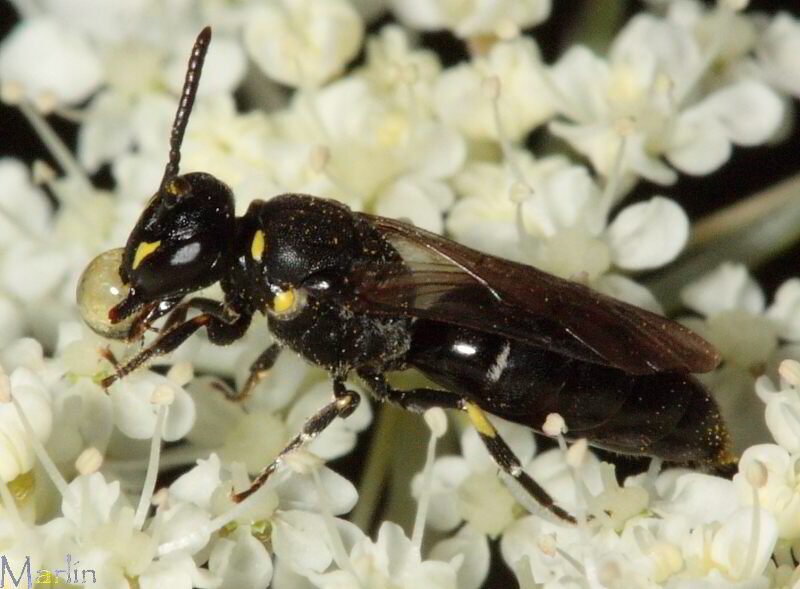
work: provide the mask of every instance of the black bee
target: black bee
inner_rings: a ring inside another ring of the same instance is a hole
[[[284,455],[318,434],[335,418],[349,415],[359,403],[359,395],[345,385],[348,374],[357,374],[376,398],[418,412],[434,406],[465,411],[500,468],[520,483],[540,503],[562,519],[574,521],[524,470],[483,411],[538,430],[551,412],[563,415],[571,438],[586,438],[591,445],[625,454],[644,455],[716,469],[732,463],[727,431],[714,401],[690,373],[711,371],[721,360],[711,345],[679,324],[525,265],[487,255],[399,221],[354,211],[335,201],[302,194],[285,194],[251,204],[244,217],[234,216],[234,195],[224,183],[207,173],[178,174],[181,142],[195,96],[211,33],[208,27],[197,37],[172,131],[169,161],[161,184],[132,231],[125,248],[104,254],[88,267],[79,287],[79,300],[88,324],[103,334],[138,340],[156,318],[168,315],[157,339],[104,381],[106,387],[154,356],[172,351],[203,326],[211,342],[224,345],[243,337],[255,313],[265,313],[275,341],[253,364],[247,385],[235,396],[242,399],[286,347],[331,373],[334,398],[317,412],[240,499],[262,485]],[[385,373],[414,367],[442,387],[399,390],[387,383]],[[95,284],[108,266],[121,291],[111,304],[100,300]],[[186,296],[219,281],[225,301]],[[190,308],[200,312],[187,319]]]

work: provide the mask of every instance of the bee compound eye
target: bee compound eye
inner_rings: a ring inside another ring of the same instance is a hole
[[[131,289],[121,281],[119,271],[125,248],[116,248],[100,254],[89,263],[83,272],[78,282],[76,296],[80,314],[85,323],[95,332],[105,337],[115,339],[125,339],[136,316],[131,316],[117,323],[112,323],[109,317],[109,311],[125,299]]]

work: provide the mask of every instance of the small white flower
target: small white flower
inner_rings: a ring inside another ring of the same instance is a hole
[[[332,83],[311,97],[298,97],[286,111],[278,113],[274,120],[280,136],[294,148],[283,148],[280,159],[283,168],[278,183],[291,191],[305,190],[336,197],[357,209],[379,209],[382,200],[401,198],[406,193],[426,198],[429,206],[407,210],[406,216],[431,227],[431,209],[439,209],[439,218],[451,201],[450,190],[443,182],[459,170],[466,158],[466,147],[463,139],[457,131],[431,118],[419,115],[413,108],[387,102],[386,95],[377,95],[364,78],[350,77]],[[422,213],[419,219],[414,218],[418,210]],[[319,158],[311,157],[316,153],[325,155]]]
[[[586,508],[587,497],[575,486],[576,476],[580,479],[582,487],[586,489],[591,496],[598,496],[604,491],[605,487],[601,470],[601,461],[591,452],[587,452],[584,460],[580,467],[575,472],[567,463],[565,453],[557,448],[549,450],[538,455],[525,466],[525,470],[553,497],[557,497],[559,505],[572,513]]]
[[[29,171],[23,163],[13,158],[0,158],[0,185],[4,186],[0,194],[0,245],[7,247],[22,238],[33,235],[40,237],[44,235],[50,225],[53,214],[46,197],[42,190],[31,182]]]
[[[765,311],[765,315],[777,323],[779,338],[792,342],[800,342],[800,279],[794,278],[786,281],[776,290],[773,304]]]
[[[280,191],[275,179],[281,173],[277,168],[283,161],[275,156],[280,147],[267,115],[259,110],[246,113],[237,112],[232,94],[220,94],[198,103],[188,130],[181,161],[187,170],[203,171],[214,175],[230,186],[236,196],[237,214],[244,214],[252,199],[268,197]]]
[[[512,25],[515,31],[536,25],[546,19],[549,15],[551,7],[551,0],[479,0],[474,2],[456,3],[439,0],[430,1],[420,0],[392,0],[394,13],[407,25],[424,30],[450,29],[458,36],[464,38],[482,35],[501,34]]]
[[[74,104],[86,99],[102,82],[102,67],[89,42],[80,34],[48,16],[23,20],[5,40],[0,48],[0,78],[4,87],[17,83],[27,98],[37,104],[56,106],[52,103]]]
[[[676,122],[671,138],[671,143],[666,155],[673,165],[684,172],[696,175],[707,174],[719,168],[731,156],[732,144],[747,146],[762,144],[774,136],[782,122],[784,115],[783,103],[768,86],[753,80],[743,80],[722,88],[683,113]],[[743,113],[752,113],[752,116],[743,116]]]
[[[762,420],[755,421],[749,417],[763,411],[758,398],[752,393],[755,377],[777,366],[779,360],[788,355],[793,355],[789,346],[783,342],[793,343],[795,334],[793,311],[797,296],[795,284],[792,279],[779,289],[780,299],[767,308],[764,293],[742,265],[723,263],[716,270],[688,285],[681,292],[681,297],[688,307],[706,316],[704,320],[689,318],[686,323],[715,346],[725,361],[715,372],[702,377],[703,382],[713,390],[732,433],[736,451],[744,450],[747,446],[764,441],[768,435]]]
[[[706,567],[719,570],[726,578],[736,581],[761,578],[774,549],[778,534],[778,529],[774,518],[768,513],[762,513],[758,528],[754,530],[753,523],[752,508],[743,508],[731,515],[718,529],[710,530],[699,528],[692,533],[692,539],[697,542],[690,542],[684,549],[684,559],[699,563],[704,562]],[[747,558],[749,550],[754,552],[752,559]]]
[[[469,63],[446,69],[436,83],[434,99],[437,112],[443,121],[456,128],[472,139],[496,141],[501,138],[495,114],[495,108],[503,132],[509,140],[518,141],[524,138],[530,131],[550,117],[554,110],[552,98],[544,79],[544,68],[535,42],[528,37],[495,44],[486,56],[478,57]],[[496,98],[487,88],[487,80],[495,80],[499,86]]]
[[[30,437],[20,418],[16,404],[8,401],[0,402],[0,457],[0,479],[7,483],[28,472],[34,467],[36,460]],[[37,440],[41,443],[46,442],[51,433],[53,424],[52,401],[48,392],[37,375],[28,369],[20,367],[13,371],[9,376],[10,393],[14,398],[32,427]],[[0,374],[5,374],[0,367]]]
[[[580,536],[577,527],[556,525],[545,519],[536,517],[525,517],[514,523],[504,534],[500,545],[503,558],[506,563],[520,574],[522,568],[538,583],[552,583],[554,587],[563,586],[556,583],[559,579],[569,580],[571,576],[576,581],[574,570],[563,556],[564,552],[569,555]],[[572,586],[580,586],[576,583]]]
[[[726,479],[701,473],[670,469],[660,474],[656,480],[655,487],[658,493],[652,503],[652,510],[666,519],[682,520],[689,525],[695,525],[701,523],[708,524],[727,520],[739,506],[733,483]],[[716,501],[710,502],[708,497],[714,497]]]
[[[124,582],[125,578],[138,580],[141,585],[150,587],[159,586],[159,580],[167,579],[177,583],[177,587],[210,587],[187,551],[176,552],[168,558],[157,558],[158,542],[151,529],[146,532],[141,531],[136,523],[133,510],[127,506],[124,498],[120,493],[118,480],[108,484],[100,473],[78,476],[69,486],[67,495],[62,502],[64,517],[53,521],[61,523],[61,546],[80,559],[85,566],[96,571],[97,579],[111,586]],[[164,539],[180,532],[182,526],[196,526],[202,518],[195,518],[191,524],[186,517],[176,517],[177,510],[173,510],[173,514],[165,518],[158,516],[157,534]]]
[[[395,25],[387,25],[380,30],[378,34],[366,39],[366,65],[357,71],[357,75],[362,76],[378,94],[383,95],[389,100],[405,108],[414,108],[426,113],[431,112],[433,88],[442,70],[437,54],[432,51],[415,47],[409,33],[404,29]]]
[[[768,376],[761,376],[756,381],[755,386],[757,395],[766,404],[765,413],[766,424],[775,441],[781,446],[793,454],[800,453],[800,393],[796,383],[790,383],[781,378],[780,386],[776,388]],[[785,363],[793,363],[797,365],[796,361],[784,360]]]
[[[796,334],[794,311],[798,298],[798,291],[795,279],[788,281],[777,290],[775,303],[765,309],[765,295],[743,266],[724,262],[715,271],[685,287],[681,295],[687,306],[707,316],[705,324],[699,326],[703,335],[717,347],[726,359],[744,367],[753,368],[763,367],[777,350],[780,340],[794,342]]]
[[[244,38],[245,46],[254,62],[270,77],[284,84],[303,87],[320,85],[342,71],[347,62],[354,57],[361,44],[363,33],[363,26],[359,14],[345,0],[281,0],[274,3],[258,6],[253,9],[245,24]]]
[[[84,34],[94,42],[118,42],[131,36],[144,34],[147,27],[152,25],[151,21],[158,4],[153,0],[121,0],[117,2],[109,3],[102,0],[44,0],[41,5],[43,10],[57,18],[65,27]]]
[[[470,428],[461,435],[462,456],[442,456],[434,462],[429,516],[427,520],[432,527],[442,530],[452,530],[465,519],[474,530],[492,537],[499,535],[515,518],[516,501],[498,476],[497,468],[474,429]],[[536,449],[530,429],[493,417],[492,421],[523,464],[529,463]],[[423,492],[423,480],[419,474],[412,480],[412,493],[417,497]]]
[[[150,438],[154,435],[162,435],[165,441],[175,441],[185,436],[191,429],[195,416],[195,409],[192,399],[185,390],[161,375],[147,371],[138,371],[113,385],[109,392],[112,404],[114,423],[126,436],[136,439]],[[163,430],[163,434],[153,433],[157,422],[158,406],[152,399],[153,394],[159,386],[167,387],[174,395],[174,400],[168,408]]]
[[[168,47],[139,41],[111,47],[104,51],[106,74],[106,85],[94,98],[88,106],[78,135],[78,155],[82,164],[92,172],[108,161],[120,166],[119,158],[130,158],[135,150],[137,158],[154,158],[161,169],[153,179],[148,175],[139,180],[141,187],[134,191],[141,207],[157,185],[167,156],[168,146],[166,140],[175,112],[175,96],[179,94],[185,74],[186,62],[186,47],[191,46],[192,34],[181,34],[179,39]],[[216,33],[210,46],[203,71],[203,80],[198,89],[198,111],[210,109],[203,98],[211,95],[219,103],[238,86],[243,77],[246,64],[244,52],[238,44],[223,33]],[[124,194],[131,190],[124,182],[121,174],[115,174],[119,185],[116,190]],[[190,129],[196,128],[198,116],[195,112]],[[183,147],[187,147],[192,143],[188,140]]]
[[[215,542],[209,557],[208,570],[223,582],[214,589],[260,589],[269,585],[273,571],[272,561],[264,545],[260,542],[245,528],[241,527],[236,529],[232,535],[226,538],[221,538]]]
[[[557,121],[550,126],[552,132],[568,141],[591,160],[594,168],[607,176],[618,166],[624,178],[640,176],[661,184],[673,183],[678,175],[659,159],[664,156],[677,168],[690,174],[706,174],[716,169],[730,157],[731,144],[752,145],[765,142],[776,133],[784,117],[783,103],[767,85],[752,79],[735,81],[704,95],[698,85],[706,73],[708,62],[692,32],[675,22],[640,13],[632,19],[614,42],[607,61],[593,55],[583,47],[569,49],[552,70],[553,82],[560,92],[555,105],[569,122]]]
[[[0,292],[0,325],[3,325],[3,329],[0,333],[0,349],[4,347],[20,337],[23,333],[25,327],[23,315],[23,310],[17,302],[5,293]]]
[[[774,444],[760,444],[749,447],[742,455],[739,466],[739,471],[734,477],[734,483],[738,492],[740,503],[744,505],[751,505],[753,501],[753,488],[745,475],[751,464],[756,463],[766,470],[767,476],[766,482],[756,490],[759,506],[777,519],[777,533],[780,538],[794,540],[800,537],[800,482],[797,477],[796,466],[797,456],[789,454],[786,449]]]
[[[490,554],[487,536],[481,533],[467,524],[460,529],[455,535],[439,542],[431,549],[430,558],[437,561],[452,562],[459,557],[463,560],[457,571],[457,586],[461,589],[477,589],[482,586],[489,572],[490,560]]]
[[[763,311],[765,304],[765,297],[757,283],[749,274],[746,268],[742,264],[724,263],[712,272],[686,286],[681,292],[681,298],[688,307],[706,316],[710,317],[734,309],[747,311],[754,314]]]
[[[613,262],[622,269],[639,270],[659,267],[675,259],[686,243],[689,235],[689,221],[687,215],[677,203],[664,197],[656,196],[647,201],[628,206],[617,215],[608,227],[608,241],[613,254]]]
[[[512,198],[520,182],[511,162],[494,163],[471,160],[455,177],[453,183],[460,198],[453,207],[448,217],[447,229],[456,239],[479,250],[522,261],[527,253],[521,251],[521,236],[517,226],[518,209],[525,234],[535,238],[551,238],[561,230],[574,227],[591,239],[604,228],[604,211],[599,190],[584,167],[572,165],[566,158],[556,156],[535,160],[527,152],[514,152],[514,158],[523,178],[534,190],[520,205]],[[584,265],[576,270],[574,264],[570,264],[560,273],[570,275],[585,271],[593,275],[603,271]],[[576,253],[575,258],[594,259],[608,260],[608,253],[599,252],[589,256]],[[548,269],[562,265],[549,262],[545,264]]]
[[[454,205],[448,218],[448,229],[456,239],[478,249],[534,265],[544,270],[566,278],[585,276],[588,282],[599,289],[639,305],[655,310],[659,307],[650,293],[627,278],[611,272],[613,266],[629,270],[649,269],[668,263],[678,255],[688,239],[688,219],[682,209],[673,201],[660,196],[626,207],[608,224],[608,206],[585,168],[571,164],[560,156],[533,161],[528,154],[518,153],[515,157],[516,167],[509,162],[498,164],[483,162],[470,163],[456,176],[454,183],[462,198]],[[533,191],[520,203],[513,198],[521,174]]]
[[[458,569],[463,560],[461,556],[456,556],[447,562],[435,560],[423,560],[419,551],[405,535],[400,527],[390,522],[384,522],[379,529],[375,543],[351,525],[347,527],[351,543],[349,554],[352,570],[334,570],[329,572],[317,573],[312,567],[299,572],[307,577],[313,587],[395,587],[403,589],[414,589],[422,587],[433,589],[455,589]],[[322,564],[321,560],[317,562],[308,562],[318,566]],[[305,551],[311,546],[306,545]],[[297,550],[304,550],[302,546]]]
[[[780,12],[770,20],[768,25],[759,37],[756,48],[757,62],[764,74],[768,82],[777,88],[796,97],[800,96],[800,22],[795,16],[785,12]]]
[[[275,555],[299,573],[307,572],[320,573],[326,570],[333,560],[333,555],[324,521],[324,516],[318,514],[297,510],[283,511],[275,517],[272,538]]]

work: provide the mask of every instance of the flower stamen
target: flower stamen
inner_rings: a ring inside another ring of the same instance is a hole
[[[164,425],[169,404],[173,401],[175,396],[172,388],[166,385],[161,385],[154,390],[151,398],[151,402],[159,405],[156,422],[152,437],[148,463],[142,491],[133,522],[135,530],[141,530],[150,507],[156,483]]]
[[[93,192],[94,188],[84,170],[72,153],[39,112],[23,100],[18,103],[18,108],[29,122],[51,154],[68,176],[81,184],[80,190],[87,193]]]
[[[411,540],[413,546],[419,550],[421,547],[427,514],[432,491],[433,469],[437,440],[445,434],[447,429],[447,419],[442,408],[431,408],[425,412],[424,419],[431,432],[428,444],[425,464],[423,468],[422,477],[423,482],[418,504]]]
[[[745,473],[746,478],[751,487],[752,491],[753,511],[751,523],[751,531],[749,537],[750,540],[740,578],[745,579],[757,574],[759,572],[754,569],[760,538],[761,520],[761,511],[758,490],[766,485],[768,477],[768,473],[766,467],[762,462],[755,460],[750,464]]]
[[[9,395],[11,404],[13,403],[18,416],[27,434],[32,448],[43,468],[54,484],[63,499],[67,499],[71,497],[71,493],[68,487],[68,483],[60,472],[37,436],[21,405],[14,395],[12,390]]]

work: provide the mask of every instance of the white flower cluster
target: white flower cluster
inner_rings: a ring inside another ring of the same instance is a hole
[[[576,43],[549,64],[541,57],[534,28],[559,8],[548,0],[305,0],[160,2],[156,0],[15,0],[19,22],[0,43],[0,99],[22,111],[60,169],[0,157],[0,549],[4,574],[28,572],[42,586],[68,574],[71,584],[115,588],[478,588],[489,574],[492,540],[523,588],[791,588],[800,583],[795,551],[800,542],[800,278],[783,283],[770,304],[743,266],[728,262],[682,290],[684,305],[703,317],[685,321],[718,348],[725,362],[702,380],[717,396],[742,456],[734,481],[684,470],[646,473],[618,484],[613,467],[594,458],[582,442],[537,454],[531,430],[496,421],[528,473],[580,520],[576,527],[547,519],[498,472],[473,430],[461,433],[461,453],[435,458],[434,450],[447,425],[436,411],[426,415],[431,432],[426,465],[412,483],[417,516],[410,535],[392,521],[380,524],[374,541],[347,518],[362,491],[321,463],[348,454],[373,417],[368,401],[287,460],[265,488],[238,505],[231,501],[331,395],[327,376],[287,353],[244,404],[223,395],[229,381],[241,388],[269,336],[263,317],[235,344],[218,349],[197,335],[160,364],[165,370],[140,369],[105,390],[98,383],[134,351],[99,338],[77,323],[74,287],[89,258],[122,243],[159,182],[167,157],[167,140],[192,38],[208,23],[215,31],[182,153],[182,171],[205,170],[232,186],[240,214],[255,199],[293,191],[337,198],[354,208],[408,221],[486,252],[524,262],[659,312],[659,302],[631,273],[660,268],[676,259],[689,240],[689,219],[678,203],[660,193],[638,202],[622,202],[643,179],[667,187],[682,174],[705,175],[725,165],[735,147],[776,142],[791,124],[791,99],[800,97],[800,17],[784,12],[769,16],[748,11],[743,0],[649,2],[619,29],[602,54]],[[420,41],[420,32],[444,29],[464,42],[469,58],[450,67]],[[46,117],[59,116],[77,126],[77,147],[71,151],[52,129]],[[98,171],[109,171],[112,188],[100,189],[94,183]],[[384,27],[369,26],[384,12],[393,18]],[[546,148],[529,150],[532,136]]]

